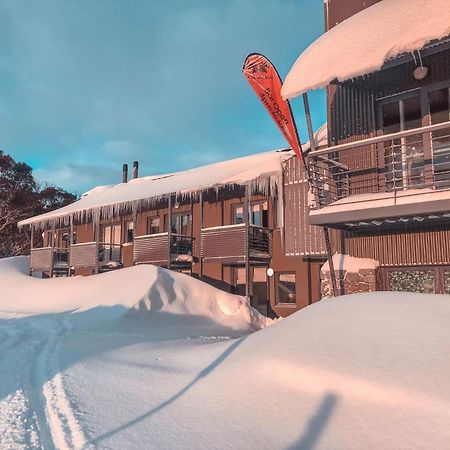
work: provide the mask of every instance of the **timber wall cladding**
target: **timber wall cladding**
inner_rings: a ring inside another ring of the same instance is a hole
[[[46,248],[32,249],[30,259],[31,257],[30,266],[34,271],[41,271],[39,270],[46,271],[51,270],[53,263],[53,250],[50,246]]]
[[[324,255],[326,252],[322,228],[309,225],[309,208],[308,195],[309,187],[303,166],[303,162],[296,157],[288,159],[284,164],[284,190],[285,232],[284,234],[285,254],[291,256],[307,256]]]
[[[352,256],[364,258],[372,258],[379,261],[380,265],[385,267],[394,266],[446,265],[450,264],[450,226],[438,228],[423,230],[418,229],[405,231],[366,234],[358,235],[350,233],[346,233],[345,238],[345,252]]]
[[[84,243],[80,244],[75,244],[71,246],[70,255],[70,266],[77,268],[96,268],[98,263],[98,247],[96,243]]]
[[[168,261],[168,253],[169,249],[168,238],[168,233],[143,236],[135,237],[133,250],[134,258],[134,262],[137,263],[163,262]]]

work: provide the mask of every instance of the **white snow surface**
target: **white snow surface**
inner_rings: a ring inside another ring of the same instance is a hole
[[[344,254],[334,253],[333,258],[334,271],[338,270],[345,271],[353,273],[357,273],[361,270],[370,270],[375,269],[379,267],[379,263],[377,260],[369,258],[359,258]],[[328,260],[321,268],[321,272],[330,272]]]
[[[233,311],[240,301],[228,296],[232,311],[224,311],[214,290],[186,277],[142,266],[87,278],[40,280],[26,276],[26,257],[0,261],[0,448],[117,449],[368,449],[446,449],[450,440],[450,385],[447,378],[450,371],[450,296],[401,293],[376,293],[341,297],[317,303],[252,334],[248,315]]]
[[[343,81],[370,73],[380,69],[385,62],[402,54],[422,49],[429,42],[446,37],[450,34],[450,0],[383,0],[338,24],[320,37],[301,54],[287,75],[281,91],[283,98],[288,99],[294,98],[310,90],[322,88],[334,80]]]

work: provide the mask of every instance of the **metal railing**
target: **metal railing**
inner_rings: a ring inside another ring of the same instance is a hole
[[[248,242],[249,250],[251,250],[263,253],[271,254],[271,230],[267,228],[262,227],[253,225],[249,225],[249,231]]]
[[[347,197],[351,203],[353,196],[366,193],[391,192],[395,195],[400,191],[409,191],[427,188],[433,190],[450,189],[450,122],[429,126],[326,148],[309,154],[310,173],[313,180],[314,209],[318,209],[337,201],[344,204]]]
[[[122,246],[119,244],[101,243],[101,241],[98,245],[98,260],[100,265],[106,265],[112,263],[121,263],[121,256]]]
[[[53,265],[56,266],[67,266],[69,265],[69,261],[70,249],[68,248],[54,248],[53,251]]]
[[[171,233],[170,253],[173,255],[187,255],[192,256],[194,252],[194,243],[195,237]]]

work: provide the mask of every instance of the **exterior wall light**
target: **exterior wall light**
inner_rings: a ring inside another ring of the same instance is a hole
[[[421,66],[416,67],[413,72],[413,77],[414,75],[415,80],[420,81],[424,80],[427,76],[429,72],[429,71],[428,67],[424,66],[421,65]]]

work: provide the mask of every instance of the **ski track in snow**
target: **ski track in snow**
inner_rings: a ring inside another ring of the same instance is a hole
[[[77,421],[74,408],[67,396],[64,387],[64,378],[58,367],[58,357],[60,341],[63,336],[70,331],[70,321],[68,315],[62,315],[58,317],[35,317],[6,320],[0,320],[0,372],[5,376],[4,380],[13,380],[11,385],[0,388],[0,449],[38,449],[51,450],[56,449],[67,450],[87,448],[85,435]]]

